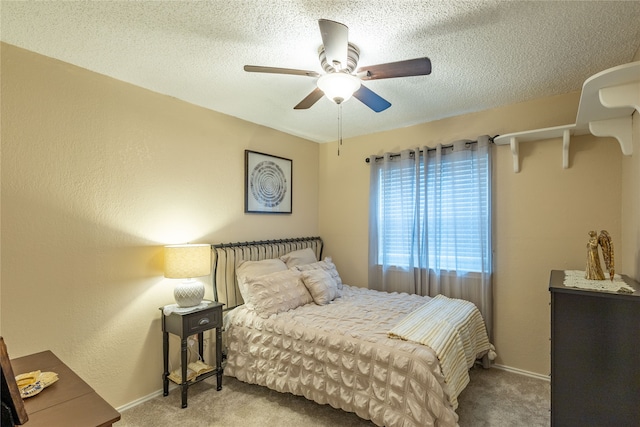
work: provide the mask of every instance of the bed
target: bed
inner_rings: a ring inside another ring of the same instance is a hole
[[[316,402],[351,412],[380,426],[394,427],[457,426],[457,397],[469,381],[468,370],[476,359],[486,355],[490,348],[482,318],[475,307],[460,310],[448,301],[415,295],[380,292],[344,284],[331,258],[323,257],[323,241],[318,237],[213,245],[214,266],[213,277],[215,299],[226,304],[224,341],[227,357],[224,374],[244,382],[265,386],[275,391],[299,395]],[[425,322],[447,327],[456,316],[465,327],[455,331],[433,332],[436,328],[419,325]],[[436,335],[435,341],[422,342],[423,336]],[[418,337],[402,335],[419,331]]]

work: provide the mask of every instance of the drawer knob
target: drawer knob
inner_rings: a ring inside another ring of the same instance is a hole
[[[199,321],[199,325],[205,325],[209,323],[209,319],[207,318],[203,318]]]

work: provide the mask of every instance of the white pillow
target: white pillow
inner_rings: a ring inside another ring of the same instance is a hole
[[[319,269],[325,270],[329,272],[334,280],[336,281],[338,289],[343,289],[343,284],[335,265],[332,261],[332,257],[326,257],[323,261],[316,262],[311,264],[301,265],[294,267],[300,271],[306,271],[310,270]]]
[[[264,259],[266,260],[257,261],[241,260],[236,267],[236,275],[240,292],[245,303],[250,304],[250,296],[246,288],[246,281],[249,279],[262,276],[274,272],[287,270],[287,267],[284,262],[279,259]]]
[[[247,289],[251,303],[250,307],[261,317],[266,318],[274,314],[290,310],[306,304],[312,303],[314,300],[302,281],[301,274],[299,271],[292,269],[290,270],[280,271],[257,277],[247,279],[246,284]]]
[[[335,280],[327,270],[319,269],[309,270],[301,272],[303,282],[310,293],[315,303],[319,305],[325,305],[332,301],[341,294],[338,288]]]
[[[287,265],[288,269],[298,265],[310,264],[318,261],[316,257],[315,252],[310,248],[303,249],[290,252],[280,257],[280,259]]]

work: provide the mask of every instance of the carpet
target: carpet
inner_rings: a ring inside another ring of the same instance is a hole
[[[279,393],[260,386],[243,383],[226,375],[223,379],[223,389],[218,392],[215,387],[215,376],[189,388],[188,408],[180,409],[180,389],[173,389],[167,397],[155,397],[122,413],[122,419],[114,426],[121,427],[155,427],[174,426],[189,427],[232,426],[253,427],[289,426],[332,427],[374,427],[373,423],[359,418],[355,414],[312,402],[303,397]],[[497,369],[486,370],[475,366],[470,372],[471,384],[460,394],[458,411],[460,427],[541,427],[550,425],[550,382]]]

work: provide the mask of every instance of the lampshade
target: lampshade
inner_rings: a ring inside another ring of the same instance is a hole
[[[191,278],[209,275],[211,271],[211,247],[207,244],[186,244],[184,245],[175,245],[165,246],[165,271],[164,276],[168,278]]]
[[[337,104],[347,101],[353,94],[356,91],[360,88],[361,84],[360,79],[350,74],[339,72],[332,73],[323,75],[318,79],[317,84],[318,88],[323,91],[327,97]]]
[[[174,297],[178,306],[183,308],[196,306],[201,303],[205,291],[203,283],[193,278],[197,277],[209,275],[211,271],[211,247],[207,244],[198,244],[196,245],[175,245],[165,246],[165,277],[172,278],[185,279],[175,286],[174,293]]]

